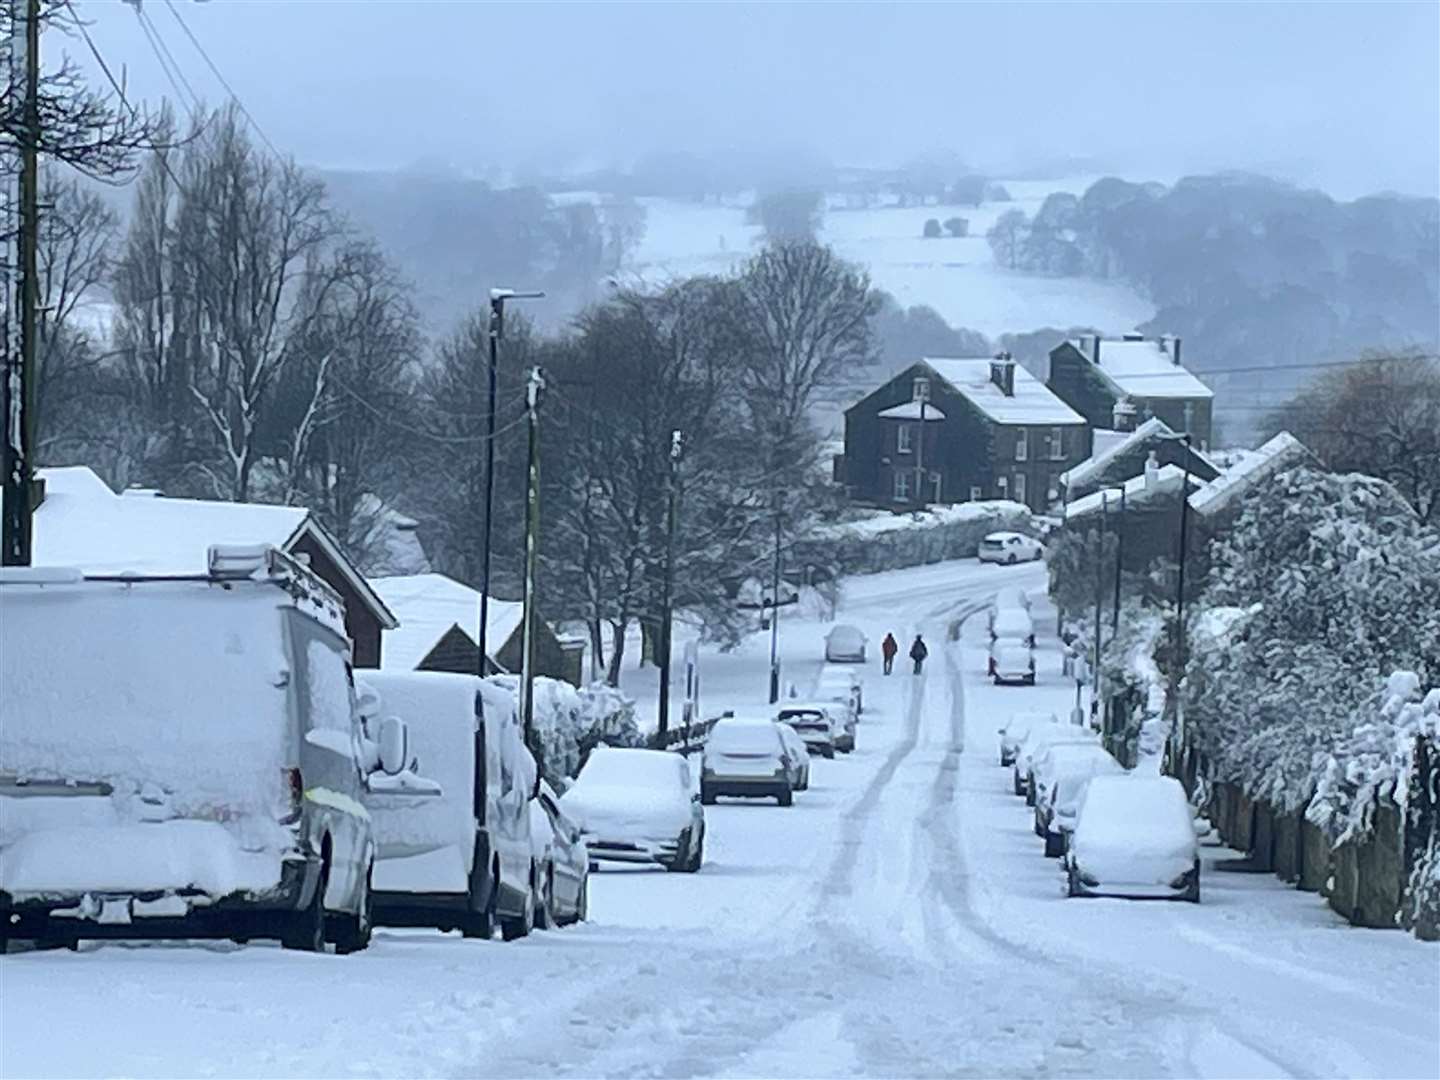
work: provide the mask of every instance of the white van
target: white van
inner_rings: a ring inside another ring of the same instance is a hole
[[[404,725],[391,721],[371,741],[357,714],[340,598],[319,578],[271,547],[211,547],[206,574],[173,577],[89,576],[66,569],[8,568],[0,573],[0,948],[11,937],[61,945],[96,937],[274,937],[290,948],[320,951],[332,941],[342,953],[365,948],[370,940],[375,846],[361,791],[371,779],[425,788],[410,772]]]
[[[460,929],[466,937],[489,938],[497,922],[506,941],[526,935],[534,925],[541,880],[532,845],[529,803],[538,790],[539,776],[533,757],[525,746],[512,692],[476,676],[434,672],[364,671],[357,677],[361,688],[374,694],[380,716],[399,716],[408,726],[419,767],[444,790],[440,798],[416,798],[406,791],[370,791],[364,800],[373,818],[378,854],[375,869],[375,919],[382,924]]]

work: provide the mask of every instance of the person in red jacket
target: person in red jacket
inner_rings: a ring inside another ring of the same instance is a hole
[[[894,659],[898,652],[898,644],[892,633],[887,633],[881,645],[883,660],[883,670],[885,675],[891,675]]]

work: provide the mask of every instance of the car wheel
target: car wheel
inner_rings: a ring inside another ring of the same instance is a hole
[[[576,913],[571,923],[588,922],[588,875],[582,878],[577,899]]]
[[[553,869],[547,876],[545,884],[540,893],[539,901],[534,909],[534,929],[546,931],[555,929],[558,925],[555,915]]]
[[[1047,831],[1045,834],[1045,846],[1044,853],[1046,857],[1053,858],[1058,858],[1064,854],[1064,844],[1063,835],[1051,833]]]
[[[1073,865],[1067,868],[1067,896],[1072,898],[1077,897],[1082,897],[1084,894],[1080,887],[1077,871]]]
[[[322,861],[314,895],[309,905],[300,911],[288,913],[284,916],[279,937],[282,947],[286,949],[319,953],[326,951],[324,895],[328,885],[329,867],[328,858]]]
[[[1021,796],[1025,795],[1025,789],[1017,771],[1012,771],[1012,783],[1013,793],[1017,796]]]
[[[498,875],[493,873],[488,880],[488,894],[483,905],[479,904],[472,888],[469,909],[459,923],[463,938],[490,940],[493,936],[496,923],[496,903],[498,892]]]
[[[1015,565],[1017,561],[1017,556],[1011,552],[1006,561],[1008,565]]]
[[[703,829],[696,843],[695,848],[685,867],[685,872],[692,873],[698,872],[701,868],[703,862],[704,844],[704,833]]]
[[[528,936],[535,922],[535,891],[533,887],[534,876],[533,867],[530,878],[531,884],[527,889],[523,909],[519,916],[500,919],[500,924],[502,939],[506,941],[513,941]]]
[[[716,801],[716,795],[712,790],[702,786],[701,791],[701,799],[702,805],[714,805]]]
[[[1032,783],[1027,780],[1025,791],[1025,801],[1026,805],[1033,808],[1036,803],[1036,794]]]
[[[833,747],[826,747],[821,749],[821,756],[828,760],[833,760],[835,755],[835,751]]]
[[[338,930],[335,941],[337,955],[346,955],[365,950],[371,942],[373,927],[373,860],[361,884],[361,894],[358,899],[356,915],[344,918]]]
[[[1193,872],[1193,879],[1184,896],[1185,900],[1192,903],[1200,903],[1200,863],[1198,859],[1195,862]]]
[[[793,794],[791,788],[787,787],[775,795],[780,807],[789,807],[793,805]]]

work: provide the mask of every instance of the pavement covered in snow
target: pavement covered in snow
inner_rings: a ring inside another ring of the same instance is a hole
[[[932,649],[926,675],[882,677],[873,655],[856,754],[814,764],[811,788],[789,808],[729,801],[708,809],[707,865],[695,876],[623,867],[594,875],[590,923],[504,945],[421,931],[381,930],[369,951],[349,958],[288,953],[267,945],[85,945],[80,952],[27,953],[0,958],[0,1076],[932,1076],[1435,1076],[1440,1058],[1440,950],[1401,933],[1350,929],[1314,896],[1289,889],[1271,876],[1214,872],[1230,852],[1206,847],[1201,905],[1064,899],[1058,865],[1045,857],[996,757],[996,727],[1014,709],[1067,709],[1073,698],[1053,636],[1042,636],[1038,687],[991,687],[984,678],[983,619],[967,623],[958,642],[946,644],[946,627],[977,609],[1001,583],[1042,590],[1043,566],[991,567],[964,561],[849,580],[838,616],[870,634],[873,654],[887,629],[903,642],[922,630]],[[758,634],[731,655],[701,653],[708,705],[731,693],[737,706],[763,701],[769,637]],[[781,622],[787,684],[819,671],[824,623],[796,616]],[[1039,604],[1036,628],[1054,626]]]

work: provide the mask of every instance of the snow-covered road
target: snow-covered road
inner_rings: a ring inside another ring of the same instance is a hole
[[[1033,689],[989,687],[975,625],[947,647],[945,627],[977,607],[1002,581],[1040,590],[1044,570],[954,563],[851,581],[840,614],[878,640],[888,628],[904,641],[922,629],[933,651],[925,676],[868,674],[858,752],[833,762],[815,761],[812,788],[790,808],[729,802],[710,809],[706,868],[694,877],[639,869],[606,870],[594,877],[591,924],[514,943],[478,943],[426,932],[381,931],[369,952],[350,958],[296,955],[268,947],[90,946],[77,953],[24,954],[0,959],[0,1075],[725,1076],[1426,1076],[1440,1074],[1440,951],[1402,934],[1351,930],[1318,901],[1266,877],[1206,873],[1202,905],[1064,900],[1055,861],[1045,859],[995,757],[995,726],[1015,708],[1067,706],[1073,691],[1061,681],[1053,638],[1043,650],[1040,685]],[[818,666],[820,626],[793,618],[786,627],[787,682]],[[728,660],[747,687],[764,688],[766,652],[757,641]]]

